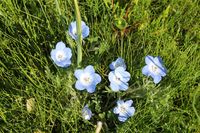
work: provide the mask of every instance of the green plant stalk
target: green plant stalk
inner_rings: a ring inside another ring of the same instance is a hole
[[[76,22],[77,32],[78,38],[76,42],[77,44],[77,67],[80,67],[81,66],[82,58],[82,35],[81,22],[81,18],[80,11],[78,5],[78,0],[74,0],[75,10],[76,18]]]
[[[195,107],[196,99],[196,97],[200,88],[197,88],[193,97],[193,101],[192,106],[195,113],[198,119],[198,123],[200,126],[200,118],[197,111]]]
[[[121,43],[121,57],[123,57],[123,50],[124,44],[123,46],[124,41],[123,40],[124,34],[122,30],[121,33],[121,41],[120,39]]]

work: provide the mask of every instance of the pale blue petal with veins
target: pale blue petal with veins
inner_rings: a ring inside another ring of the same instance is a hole
[[[124,58],[123,60],[120,56],[118,59],[117,57],[117,60],[112,62],[109,66],[110,69],[113,70],[114,70],[118,67],[124,67],[122,68],[126,69],[126,65],[124,61]]]

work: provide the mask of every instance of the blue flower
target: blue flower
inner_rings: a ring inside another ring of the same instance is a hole
[[[62,67],[67,67],[71,64],[71,60],[72,54],[71,49],[65,46],[65,44],[61,41],[62,42],[58,42],[56,45],[56,49],[53,49],[50,54],[51,56],[51,58],[57,66]]]
[[[90,119],[92,116],[92,112],[88,107],[88,105],[86,105],[82,110],[82,117],[86,120],[90,120]]]
[[[143,67],[142,72],[143,74],[147,76],[151,76],[154,80],[155,85],[156,84],[160,82],[162,78],[162,77],[166,76],[167,71],[165,67],[163,65],[162,59],[159,57],[155,57],[155,58],[151,56],[149,56],[149,55],[145,57],[145,62],[147,65]]]
[[[131,107],[133,102],[132,100],[128,100],[125,102],[122,100],[118,100],[117,103],[117,107],[114,108],[113,111],[115,114],[119,114],[119,115],[118,117],[119,121],[124,122],[130,117],[134,115],[135,111],[135,108],[133,107]]]
[[[128,85],[130,84],[126,83],[130,80],[130,73],[126,71],[125,70],[123,67],[117,67],[115,70],[110,72],[108,76],[109,76],[110,86],[113,91],[117,91],[121,90],[126,91],[128,89]]]
[[[118,67],[124,67],[122,68],[126,69],[126,65],[124,61],[125,60],[119,57],[118,59],[117,57],[117,60],[112,62],[109,66],[111,70],[114,70]]]
[[[76,70],[74,74],[75,76],[78,80],[76,81],[75,88],[79,90],[82,90],[86,89],[89,93],[93,93],[95,90],[97,84],[101,82],[101,78],[99,74],[95,73],[95,71],[93,67],[93,66],[90,65],[88,66],[83,70],[80,69]]]
[[[76,21],[73,22],[72,21],[69,27],[69,35],[75,40],[79,39],[78,38],[77,32]],[[83,40],[85,38],[89,35],[89,27],[84,23],[86,22],[81,21],[82,35]]]

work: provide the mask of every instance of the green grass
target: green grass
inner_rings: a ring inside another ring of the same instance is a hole
[[[102,83],[98,85],[96,93],[88,95],[85,91],[81,92],[74,89],[75,80],[73,73],[76,67],[76,44],[70,37],[67,32],[69,23],[75,20],[74,6],[72,0],[1,0],[0,3],[0,132],[8,132],[29,133],[39,130],[47,132],[94,132],[95,130],[97,121],[103,121],[104,123],[102,132],[109,132],[130,133],[134,132],[141,133],[155,132],[172,133],[196,133],[200,132],[200,89],[199,85],[200,79],[200,13],[199,1],[195,0],[126,0],[119,3],[116,0],[113,5],[109,0],[86,0],[79,2],[82,18],[90,28],[90,34],[83,46],[83,67],[90,64],[94,66],[97,71],[102,77]],[[125,60],[131,75],[130,87],[127,92],[113,93],[108,89],[109,83],[107,75],[109,71],[108,65],[119,56],[122,56]],[[145,77],[140,71],[145,64],[144,59],[145,55],[161,56],[168,71],[167,75],[158,85],[154,85],[151,78]],[[66,69],[59,68],[54,65],[50,58],[50,51],[61,40],[71,47],[73,52],[72,65]],[[123,123],[118,122],[117,117],[111,112],[118,98],[133,100],[136,111],[135,115]],[[86,103],[89,103],[94,115],[91,121],[84,121],[81,116],[81,110]],[[114,21],[118,18],[124,18],[128,26],[125,31],[120,31],[116,26]],[[26,100],[30,98],[35,98],[35,108],[33,112],[29,113],[26,108]]]

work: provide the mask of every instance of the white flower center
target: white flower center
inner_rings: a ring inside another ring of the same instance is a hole
[[[77,31],[76,28],[73,28],[72,33],[75,35],[77,35]]]
[[[65,59],[65,55],[63,51],[58,51],[56,54],[56,59],[59,61],[61,61]]]
[[[93,79],[89,73],[83,73],[80,78],[80,82],[84,85],[87,86],[91,84],[93,80]]]
[[[115,83],[120,84],[120,80],[121,82],[120,78],[115,75],[113,80]]]
[[[121,84],[121,81],[122,77],[119,73],[115,73],[113,81],[117,84]]]
[[[125,113],[127,112],[127,107],[123,104],[119,106],[119,109],[120,113],[124,114]]]
[[[149,69],[152,73],[157,74],[159,74],[159,67],[155,66],[157,65],[152,64],[150,66],[149,64]]]

